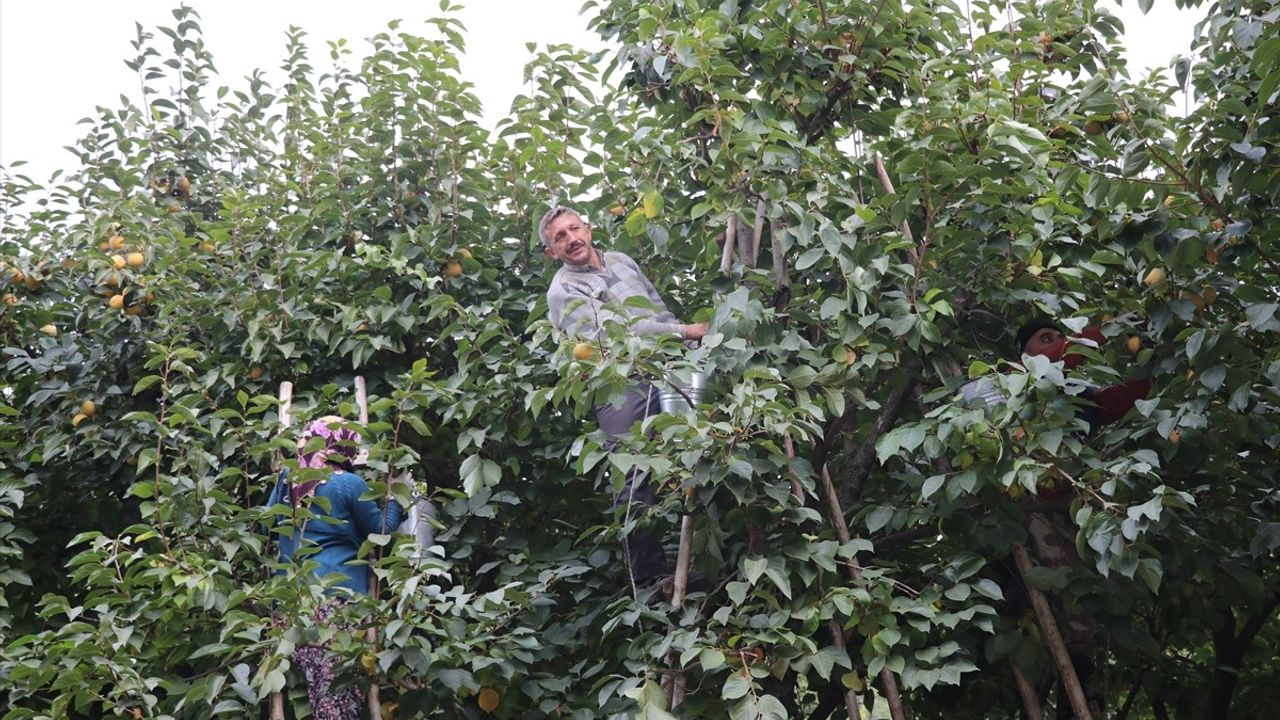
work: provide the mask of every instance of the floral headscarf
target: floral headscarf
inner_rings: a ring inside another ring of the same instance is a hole
[[[298,460],[301,467],[321,469],[334,466],[348,470],[360,451],[361,436],[356,431],[344,426],[344,419],[337,416],[325,416],[309,423],[298,438],[299,455]],[[291,496],[295,503],[301,498],[308,496],[321,481],[317,480],[311,480],[292,484]],[[311,452],[303,452],[304,448],[316,437],[324,438],[325,444],[324,448]]]

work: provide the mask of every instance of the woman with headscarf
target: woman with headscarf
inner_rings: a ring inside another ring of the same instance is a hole
[[[299,439],[299,468],[330,469],[329,476],[316,479],[312,473],[298,473],[314,478],[296,481],[290,479],[287,471],[281,475],[268,500],[268,506],[287,502],[294,511],[293,534],[278,537],[281,561],[290,562],[302,547],[318,549],[305,555],[308,561],[316,563],[314,574],[317,578],[335,578],[325,591],[335,596],[335,600],[318,609],[315,621],[324,623],[344,596],[368,593],[369,571],[367,565],[355,563],[361,546],[370,534],[393,532],[402,520],[403,508],[393,500],[384,507],[372,500],[360,499],[370,491],[367,483],[353,471],[353,462],[359,452],[361,438],[357,432],[344,426],[344,419],[327,415],[308,424]],[[313,719],[319,720],[342,720],[361,717],[364,694],[359,686],[349,685],[334,692],[329,691],[334,677],[333,657],[324,646],[301,645],[295,650],[294,659],[306,678]],[[311,513],[298,522],[298,510],[303,508]],[[326,498],[328,504],[313,502],[318,497]]]

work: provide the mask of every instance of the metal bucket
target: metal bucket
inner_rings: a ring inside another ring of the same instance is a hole
[[[703,371],[684,371],[670,373],[665,380],[659,383],[659,401],[662,412],[676,414],[689,414],[693,412],[693,407],[701,403],[705,392],[707,374]]]
[[[401,533],[413,537],[414,549],[413,558],[416,562],[425,559],[429,554],[429,549],[434,543],[434,528],[430,521],[438,516],[435,504],[425,498],[421,498],[412,503],[406,510],[405,517],[397,530]]]

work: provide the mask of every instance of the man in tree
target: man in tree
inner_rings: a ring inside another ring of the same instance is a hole
[[[1151,389],[1149,379],[1141,378],[1102,388],[1090,388],[1082,394],[1090,403],[1079,412],[1091,430],[1121,420],[1138,400],[1145,398]],[[1054,362],[1062,361],[1065,369],[1079,367],[1085,356],[1066,351],[1077,338],[1067,336],[1056,322],[1046,317],[1037,317],[1021,326],[1016,334],[1015,349],[1017,355],[1042,356]],[[1049,568],[1080,567],[1081,562],[1069,533],[1059,527],[1046,512],[1030,512],[1027,517],[1027,531],[1036,554],[1042,564]],[[1068,611],[1065,638],[1073,665],[1091,704],[1100,703],[1100,696],[1087,684],[1093,672],[1094,635],[1098,626],[1093,618],[1080,611]],[[966,402],[981,404],[987,412],[1005,400],[1003,392],[988,376],[961,387],[962,396]],[[1106,341],[1098,327],[1088,327],[1078,336],[1101,347]],[[1040,487],[1038,493],[1042,500],[1056,500],[1064,491],[1057,487]],[[1065,692],[1060,687],[1057,716],[1064,719],[1071,717],[1069,704],[1065,701]]]
[[[1056,322],[1046,317],[1038,317],[1022,325],[1016,335],[1015,348],[1018,358],[1023,355],[1042,356],[1054,362],[1062,361],[1066,370],[1078,367],[1085,357],[1077,353],[1068,354],[1066,349],[1078,339],[1067,336]],[[1087,421],[1091,430],[1118,421],[1132,408],[1137,400],[1145,398],[1150,389],[1149,379],[1143,378],[1130,380],[1109,387],[1087,389],[1082,396],[1091,403],[1081,411],[1081,417]],[[988,410],[1005,400],[1003,393],[990,377],[983,377],[961,387],[962,400],[970,404],[976,403]],[[1078,337],[1092,342],[1100,347],[1106,342],[1099,328],[1089,326]]]
[[[608,324],[622,325],[637,335],[677,337],[687,341],[700,340],[708,330],[708,323],[683,324],[668,310],[651,282],[645,277],[633,259],[619,251],[602,252],[593,247],[591,227],[574,209],[557,206],[548,211],[540,221],[539,232],[546,254],[562,264],[546,292],[550,319],[555,327],[570,336],[593,340],[606,336]],[[657,391],[647,382],[637,381],[628,389],[621,405],[604,402],[594,408],[599,427],[606,433],[608,450],[616,449],[621,437],[637,422],[660,412]],[[650,585],[671,573],[660,540],[643,532],[632,532],[623,539],[631,581],[636,588]],[[656,503],[654,490],[643,474],[632,470],[614,502],[615,509],[625,504],[628,523],[633,511]],[[640,298],[646,303],[626,302],[634,298]]]

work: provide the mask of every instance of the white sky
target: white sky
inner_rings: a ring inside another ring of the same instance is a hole
[[[94,114],[96,105],[117,106],[120,93],[137,97],[138,76],[123,64],[131,55],[136,21],[148,29],[175,24],[171,12],[179,0],[3,0],[0,4],[0,165],[29,161],[20,171],[41,182],[57,168],[70,169],[74,158],[62,147],[73,144],[82,133],[77,120]],[[404,19],[403,31],[426,30],[421,20],[438,15],[438,2],[426,0],[188,0],[200,15],[204,39],[220,75],[214,85],[242,86],[241,79],[257,67],[275,72],[284,57],[285,28],[295,24],[307,31],[313,67],[324,68],[329,59],[326,41],[345,37],[357,58],[366,47],[362,40],[385,30],[388,20]],[[467,28],[467,53],[462,62],[463,78],[473,83],[485,109],[484,123],[490,128],[507,112],[512,98],[522,90],[522,70],[529,57],[524,43],[567,43],[593,50],[604,44],[586,29],[586,18],[578,15],[583,0],[461,0],[467,7],[456,15]],[[1126,23],[1131,71],[1163,66],[1188,47],[1197,12],[1177,10],[1171,0],[1157,0],[1150,16],[1141,16],[1132,0],[1116,11]]]

